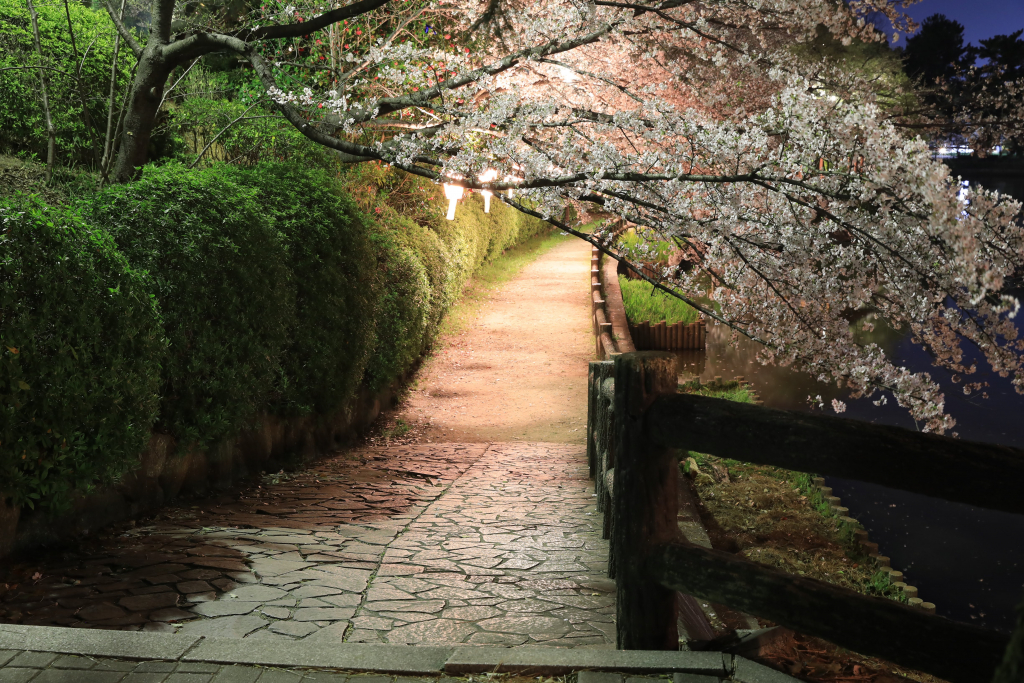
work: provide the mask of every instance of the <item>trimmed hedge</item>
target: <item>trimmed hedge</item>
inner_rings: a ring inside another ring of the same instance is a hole
[[[412,178],[396,183],[394,172],[377,168],[367,173],[406,194],[352,195],[354,172],[342,175],[285,163],[265,163],[246,169],[221,165],[192,172],[175,163],[145,168],[141,178],[130,184],[110,187],[81,202],[77,210],[46,208],[37,203],[0,203],[0,313],[4,322],[0,333],[0,471],[11,484],[1,490],[18,504],[62,506],[71,491],[114,480],[137,462],[151,428],[174,435],[182,448],[207,448],[251,425],[261,412],[330,416],[347,407],[361,386],[374,393],[401,378],[433,342],[441,322],[474,270],[509,247],[544,230],[545,224],[497,204],[485,216],[479,196],[464,201],[456,221],[444,221],[433,208],[442,204],[439,188]],[[420,208],[399,214],[395,203],[412,197]]]
[[[159,368],[165,349],[160,319],[146,277],[132,268],[105,232],[88,227],[73,211],[45,207],[33,201],[4,200],[0,202],[0,452],[1,495],[17,505],[63,508],[73,490],[113,481],[138,462],[138,454],[146,445],[158,407]]]
[[[370,222],[344,193],[338,181],[324,170],[297,168],[295,164],[267,163],[248,169],[225,166],[222,173],[240,185],[254,190],[264,212],[284,238],[288,254],[288,266],[295,275],[296,293],[295,325],[281,359],[286,380],[274,409],[285,414],[332,414],[355,395],[375,341],[374,319],[378,318],[379,278],[374,268],[376,257]]]
[[[366,384],[375,390],[403,375],[432,343],[446,314],[458,300],[467,281],[480,266],[492,260],[509,248],[550,228],[549,224],[521,213],[492,199],[490,213],[484,213],[482,196],[472,194],[460,203],[453,221],[445,221],[441,211],[411,211],[404,215],[385,203],[379,206],[382,226],[376,241],[382,251],[377,266],[385,280],[380,303],[386,312],[378,318],[378,344],[367,368]],[[422,197],[428,206],[445,208],[447,204],[440,187],[418,178],[405,177],[404,201],[395,200],[396,207],[409,210],[409,196]],[[354,173],[370,177],[373,184],[382,190],[380,199],[385,202],[393,198],[388,192],[399,172],[366,165]]]
[[[295,286],[283,235],[275,228],[272,216],[254,188],[239,185],[224,166],[190,172],[178,163],[146,168],[142,178],[128,185],[113,186],[95,196],[92,205],[92,221],[108,230],[132,265],[150,271],[153,290],[160,302],[170,349],[162,369],[161,408],[157,428],[178,437],[181,447],[204,446],[237,433],[287,386],[281,358],[295,325]]]

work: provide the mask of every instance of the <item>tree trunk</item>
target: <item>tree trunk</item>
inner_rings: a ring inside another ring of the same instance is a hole
[[[32,0],[27,0],[27,6],[29,11],[34,41],[38,57],[40,61],[39,72],[42,104],[46,129],[48,138],[46,167],[44,181],[47,185],[50,182],[55,161],[56,136],[49,105],[47,87],[47,80],[43,63],[43,56],[38,25],[38,17]]]
[[[148,160],[149,146],[166,83],[170,70],[162,57],[162,49],[151,41],[140,57],[125,116],[119,152],[114,173],[112,175],[112,182],[117,183],[129,182],[135,178],[141,168]]]
[[[79,57],[73,24],[70,13],[68,0],[64,0],[64,4],[70,40],[75,61],[76,88],[82,107],[82,113],[84,124],[91,141],[94,162],[98,168],[101,160],[96,132],[91,117],[88,105],[88,99],[82,80],[82,71],[84,64]]]

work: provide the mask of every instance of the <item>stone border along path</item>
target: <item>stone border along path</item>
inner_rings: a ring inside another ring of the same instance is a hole
[[[738,656],[712,652],[613,651],[527,647],[511,649],[488,647],[423,647],[343,644],[329,649],[305,643],[268,642],[258,649],[243,640],[180,635],[92,631],[54,627],[0,625],[0,681],[46,683],[293,683],[310,680],[322,683],[454,683],[454,675],[473,682],[475,673],[494,683],[524,683],[524,677],[561,676],[559,683],[623,683],[624,675],[646,673],[660,677],[627,677],[624,683],[666,683],[669,675],[674,683],[718,683],[723,679],[745,683],[795,683],[795,679]]]
[[[68,560],[28,566],[20,582],[6,591],[0,604],[0,621],[28,624],[172,632],[199,636],[299,640],[326,645],[344,642],[408,644],[453,643],[511,646],[539,644],[567,647],[614,647],[614,584],[606,578],[607,542],[602,539],[582,446],[551,444],[431,444],[349,452],[317,463],[315,468],[206,509],[172,508],[152,525],[115,532]]]

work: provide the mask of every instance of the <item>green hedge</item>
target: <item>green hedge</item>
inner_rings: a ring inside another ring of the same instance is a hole
[[[389,207],[382,211],[380,232],[376,240],[381,250],[378,267],[384,281],[380,302],[384,314],[378,317],[378,344],[367,368],[367,383],[371,389],[380,388],[406,372],[434,340],[445,315],[457,301],[467,281],[479,267],[497,257],[507,249],[550,228],[549,224],[520,213],[492,199],[490,213],[484,213],[483,198],[473,193],[459,204],[454,221],[447,221],[437,212],[414,212],[420,222]],[[410,188],[405,188],[406,196],[424,196],[430,205],[443,208],[448,205],[439,187],[418,179],[412,179]],[[377,183],[386,188],[397,172],[387,170]],[[374,173],[372,168],[355,172]]]
[[[237,184],[254,190],[264,211],[286,242],[289,269],[295,274],[296,294],[295,324],[282,357],[285,379],[275,410],[288,414],[333,413],[355,394],[374,345],[380,280],[375,268],[376,254],[371,238],[371,222],[361,214],[333,176],[324,170],[299,168],[295,164],[267,163],[248,169],[227,166],[222,172]]]
[[[20,505],[62,508],[73,490],[113,481],[138,461],[138,455],[147,442],[158,407],[159,368],[165,347],[157,308],[144,276],[130,267],[107,234],[87,226],[73,211],[47,208],[31,201],[1,200],[0,205],[0,455],[0,495]]]
[[[151,272],[153,291],[160,302],[170,349],[162,370],[161,407],[158,428],[177,437],[182,446],[206,445],[235,433],[276,397],[286,383],[281,359],[295,324],[295,286],[283,235],[275,227],[272,216],[256,189],[239,184],[224,166],[190,172],[177,163],[161,167],[147,167],[141,179],[130,184],[111,187],[96,195],[92,203],[92,221],[110,231],[121,250],[135,267]]]
[[[483,214],[479,195],[462,203],[456,221],[444,221],[433,208],[440,191],[428,183],[412,182],[419,209],[401,215],[382,193],[370,211],[352,201],[350,176],[283,163],[262,164],[246,169],[221,165],[193,172],[174,164],[146,167],[139,181],[102,190],[73,209],[49,209],[32,202],[0,204],[3,226],[0,238],[1,390],[0,467],[10,484],[2,492],[20,503],[60,506],[71,490],[113,480],[135,463],[151,428],[174,435],[182,448],[207,447],[244,429],[262,412],[327,416],[346,406],[361,386],[376,392],[402,377],[432,343],[443,319],[474,270],[509,247],[542,231],[546,225],[495,203],[490,214]]]
[[[27,6],[24,0],[0,0],[0,68],[9,70],[0,70],[0,153],[31,153],[45,160],[47,140],[39,91],[39,72],[35,69],[10,69],[14,67],[36,66],[40,63],[33,41]],[[84,123],[82,103],[74,77],[76,67],[63,3],[36,3],[43,56],[49,84],[48,93],[52,117],[57,134],[58,160],[61,165],[93,164],[93,139]],[[101,146],[107,119],[107,98],[113,55],[114,34],[111,23],[105,12],[84,7],[79,2],[70,2],[69,6],[79,58],[84,57],[82,76],[87,105]],[[134,57],[122,41],[118,63],[119,83],[122,87],[129,80]]]

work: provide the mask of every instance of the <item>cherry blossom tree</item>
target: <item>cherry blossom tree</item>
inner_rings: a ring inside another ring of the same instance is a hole
[[[823,0],[522,0],[491,0],[481,5],[363,0],[343,6],[264,6],[224,29],[223,15],[190,13],[171,0],[155,0],[152,30],[144,47],[121,25],[119,31],[139,59],[117,171],[124,182],[145,162],[148,140],[168,77],[173,70],[209,52],[230,52],[248,63],[277,110],[310,140],[335,151],[344,163],[379,162],[437,182],[488,191],[519,210],[542,217],[622,259],[611,232],[584,234],[558,218],[570,204],[582,215],[595,206],[634,225],[653,239],[672,242],[691,256],[686,268],[667,269],[651,282],[700,309],[705,316],[763,344],[761,358],[844,384],[857,396],[889,392],[930,431],[952,427],[941,391],[929,375],[897,367],[876,344],[858,344],[850,321],[869,329],[878,318],[911,331],[938,363],[966,379],[977,369],[964,362],[964,344],[976,345],[990,365],[1024,391],[1024,347],[1011,320],[1020,304],[1005,291],[1007,280],[1024,265],[1024,232],[1016,218],[1021,204],[977,188],[960,198],[944,166],[931,158],[926,142],[905,132],[869,75],[797,53],[793,46],[825,31],[843,43],[881,38],[863,16],[881,10],[899,25],[899,9],[885,0],[845,4]],[[426,45],[412,37],[442,30],[445,40]]]

